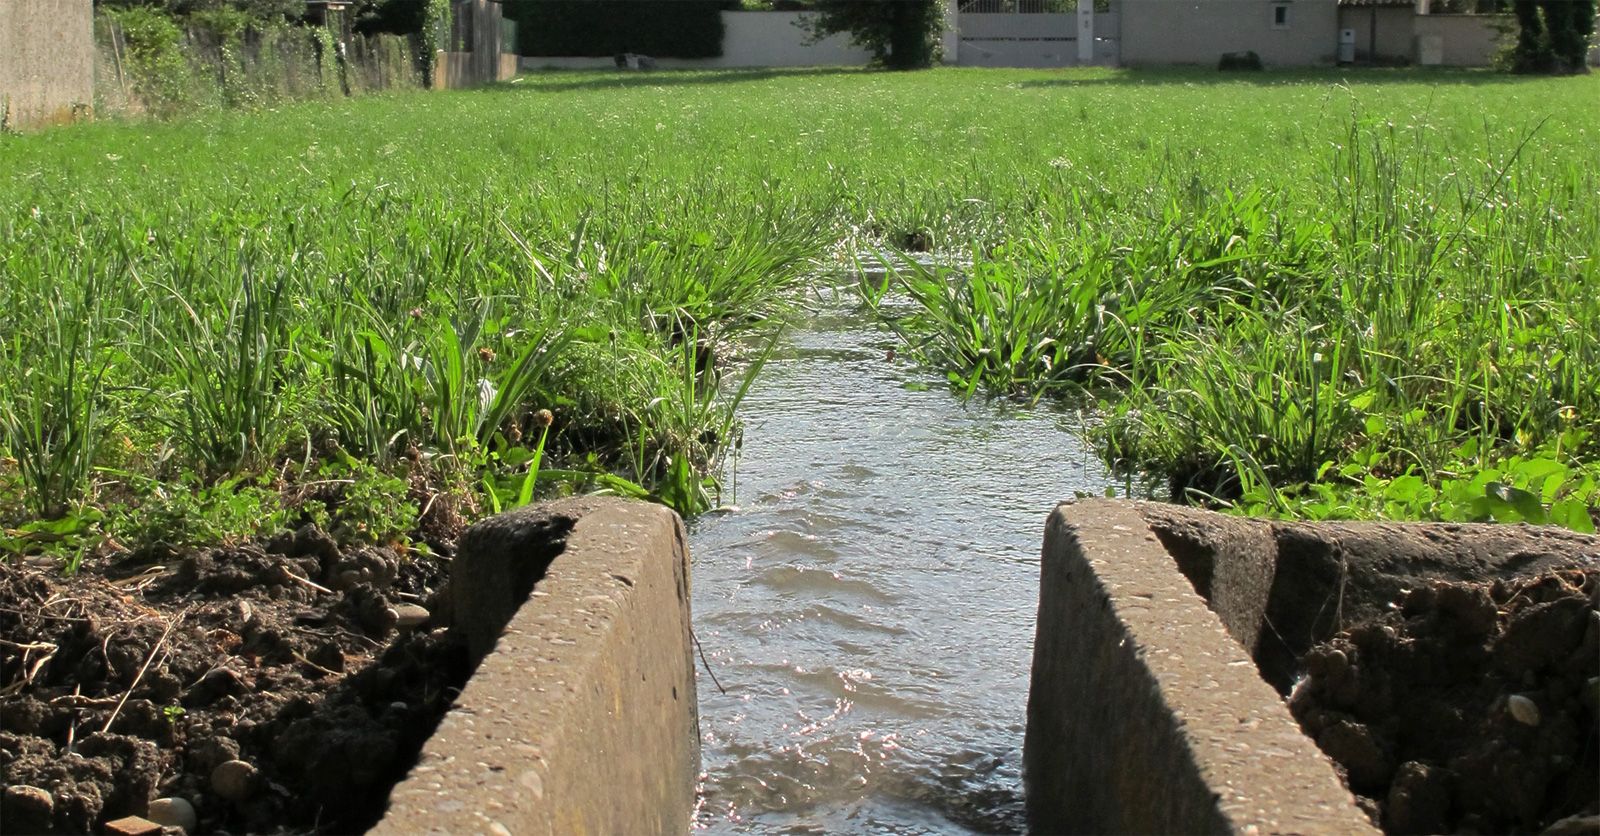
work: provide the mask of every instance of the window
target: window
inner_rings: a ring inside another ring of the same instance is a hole
[[[1272,7],[1272,27],[1275,29],[1285,29],[1289,28],[1290,12],[1290,5],[1287,3],[1275,3]]]

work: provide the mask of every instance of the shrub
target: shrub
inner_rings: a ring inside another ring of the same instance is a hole
[[[943,2],[939,0],[815,0],[815,15],[808,17],[807,24],[815,40],[836,33],[849,32],[852,43],[872,51],[874,63],[891,69],[928,68],[939,56],[939,37],[945,26]]]
[[[1518,34],[1511,58],[1512,70],[1523,73],[1571,74],[1587,72],[1587,55],[1595,28],[1596,0],[1516,0],[1512,6],[1518,26]]]
[[[192,70],[183,53],[183,34],[173,18],[147,6],[103,11],[102,18],[107,24],[106,35],[110,40],[125,86],[148,107],[159,112],[175,110],[192,100]]]

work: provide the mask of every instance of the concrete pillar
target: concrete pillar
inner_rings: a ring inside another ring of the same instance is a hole
[[[1094,15],[1094,0],[1078,0],[1076,13],[1077,17],[1077,60],[1079,65],[1086,65],[1094,63],[1095,56]]]
[[[958,0],[944,0],[945,9],[944,24],[944,29],[941,35],[942,64],[959,64],[959,15]]]
[[[90,114],[93,103],[94,48],[91,0],[0,0],[0,123],[15,128],[64,122]]]

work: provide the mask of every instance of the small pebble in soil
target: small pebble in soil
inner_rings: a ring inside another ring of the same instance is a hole
[[[412,629],[425,625],[430,617],[429,611],[420,605],[412,604],[402,604],[393,608],[396,615],[396,627],[400,629]]]
[[[1540,712],[1536,703],[1527,697],[1519,694],[1515,694],[1508,697],[1507,702],[1507,707],[1510,714],[1516,721],[1529,726],[1539,726],[1541,719]]]
[[[212,772],[210,777],[212,790],[221,798],[235,802],[247,801],[255,792],[258,776],[258,770],[250,763],[239,760],[231,760],[218,765]]]
[[[51,793],[39,787],[24,785],[13,785],[5,788],[0,818],[5,832],[25,833],[47,831],[51,826],[55,803]]]
[[[180,797],[165,797],[150,802],[146,816],[150,820],[167,827],[177,827],[188,833],[194,833],[198,825],[198,818],[196,810],[190,802]]]

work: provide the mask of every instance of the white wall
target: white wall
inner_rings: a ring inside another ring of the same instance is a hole
[[[721,13],[725,30],[722,57],[695,59],[656,58],[658,67],[667,69],[820,66],[863,66],[870,60],[870,52],[851,45],[846,35],[833,35],[815,44],[806,45],[807,31],[797,25],[803,12],[728,12]],[[558,68],[563,69],[585,69],[614,67],[613,58],[522,56],[521,65],[524,69]]]
[[[1338,12],[1335,0],[1291,0],[1288,27],[1273,28],[1272,0],[1122,0],[1120,43],[1122,64],[1130,66],[1190,64],[1214,67],[1224,52],[1255,51],[1268,67],[1330,65],[1334,61],[1337,44]]]
[[[725,33],[720,66],[741,67],[776,66],[855,66],[865,64],[871,58],[868,51],[851,45],[847,36],[840,34],[833,35],[813,45],[805,45],[806,31],[798,25],[803,12],[722,12]]]
[[[1442,65],[1447,66],[1487,66],[1498,49],[1499,32],[1495,25],[1508,21],[1502,17],[1490,15],[1416,15],[1412,22],[1414,35],[1419,38],[1434,36],[1442,39]]]

